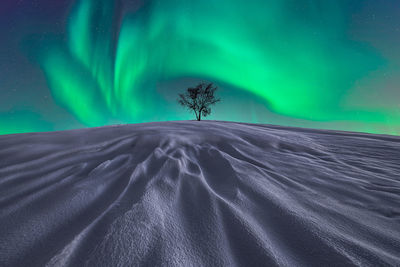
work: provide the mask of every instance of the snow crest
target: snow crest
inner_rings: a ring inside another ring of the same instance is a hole
[[[291,128],[263,125],[205,121],[201,122],[173,122],[127,125],[60,132],[0,136],[0,266],[353,266],[400,266],[400,138],[388,136]]]

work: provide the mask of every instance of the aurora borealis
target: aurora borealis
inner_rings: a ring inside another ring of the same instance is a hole
[[[35,131],[46,131],[113,124],[168,120],[192,119],[192,115],[181,109],[175,101],[177,93],[201,80],[212,81],[220,87],[221,104],[215,107],[210,119],[280,124],[294,126],[395,134],[400,134],[400,39],[400,5],[394,0],[251,0],[146,0],[83,0],[71,1],[29,0],[15,1],[7,0],[0,4],[1,35],[5,41],[0,45],[0,100],[0,134]]]

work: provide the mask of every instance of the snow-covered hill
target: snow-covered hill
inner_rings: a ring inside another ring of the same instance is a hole
[[[116,126],[60,132],[0,136],[0,266],[286,266],[400,266],[400,138],[388,136],[315,130],[227,122],[187,121]]]

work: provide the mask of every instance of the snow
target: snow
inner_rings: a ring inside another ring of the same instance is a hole
[[[275,266],[400,266],[400,137],[294,128],[265,125],[210,121],[187,121],[126,125],[48,133],[37,133],[0,136],[0,266]]]

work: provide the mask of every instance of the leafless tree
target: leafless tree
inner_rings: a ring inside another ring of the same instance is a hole
[[[201,83],[193,88],[188,88],[184,94],[179,94],[178,102],[181,106],[185,107],[194,112],[197,120],[200,121],[202,116],[206,117],[207,115],[211,114],[211,110],[210,106],[216,103],[221,101],[220,99],[215,97],[215,93],[218,88],[212,83]]]

